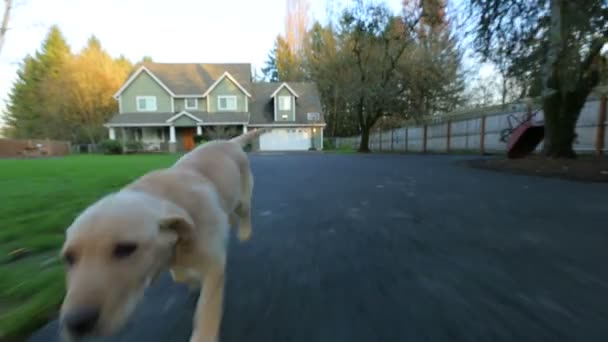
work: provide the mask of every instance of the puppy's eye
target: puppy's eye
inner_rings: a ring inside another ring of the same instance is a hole
[[[119,243],[115,245],[113,252],[114,257],[120,259],[126,258],[127,257],[131,255],[135,252],[137,248],[137,244],[128,242],[124,242],[126,243]]]
[[[73,266],[76,262],[76,257],[75,253],[71,252],[66,252],[63,257],[65,264],[70,267]]]

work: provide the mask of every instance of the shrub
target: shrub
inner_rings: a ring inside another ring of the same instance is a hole
[[[126,149],[130,152],[138,152],[143,151],[143,143],[140,141],[128,141],[125,145]]]
[[[100,142],[100,146],[103,153],[108,154],[122,154],[123,150],[122,145],[119,141],[115,140],[111,140],[107,139],[109,140],[104,140]]]
[[[194,140],[195,144],[199,145],[202,144],[206,143],[207,141],[204,136],[200,135],[196,135],[195,137],[194,135]]]
[[[327,150],[335,149],[335,143],[334,139],[324,139],[323,142],[323,147],[326,151]]]

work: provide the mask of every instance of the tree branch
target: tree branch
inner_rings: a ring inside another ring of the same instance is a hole
[[[8,24],[10,16],[10,12],[11,8],[12,0],[5,0],[5,9],[2,22],[0,28],[0,54],[2,50],[2,49],[5,39],[6,33],[8,30]]]

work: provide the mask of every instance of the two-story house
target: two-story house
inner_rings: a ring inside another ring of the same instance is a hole
[[[141,141],[147,151],[187,151],[195,146],[195,135],[208,135],[213,129],[230,127],[237,135],[252,128],[266,127],[269,131],[262,135],[255,148],[261,150],[307,150],[311,148],[322,149],[323,129],[325,125],[318,92],[314,83],[256,83],[252,80],[250,64],[207,64],[189,63],[179,64],[157,63],[145,63],[135,70],[114,96],[119,105],[119,112],[105,124],[109,131],[109,138],[125,141],[134,140]]]

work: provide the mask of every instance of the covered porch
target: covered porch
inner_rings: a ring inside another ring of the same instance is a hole
[[[115,127],[108,127],[109,133],[109,139],[122,141],[124,147],[131,141],[141,142],[144,152],[183,152],[191,150],[202,140],[207,141],[219,139],[228,139],[247,131],[247,125],[200,125],[192,126],[178,126],[174,125],[151,127],[144,126],[136,127],[131,126]]]
[[[144,114],[138,113],[134,115],[124,114],[117,115],[107,126],[109,139],[121,141],[125,147],[130,142],[140,142],[144,152],[183,152],[191,150],[202,140],[206,141],[220,139],[228,139],[247,131],[248,113],[235,113],[235,115],[211,115],[207,113],[192,113],[184,111],[176,114],[164,113]]]

